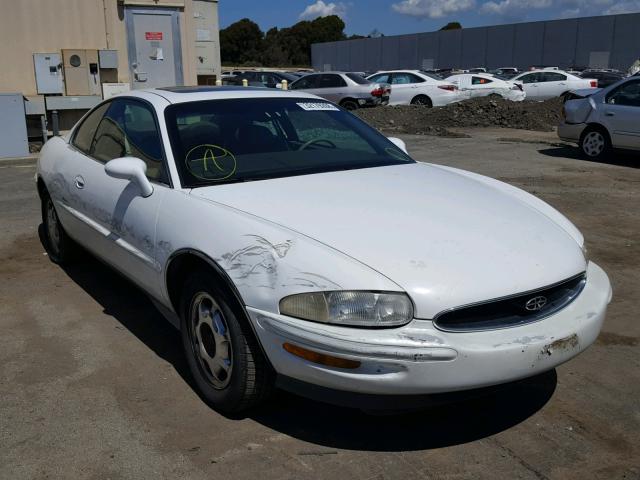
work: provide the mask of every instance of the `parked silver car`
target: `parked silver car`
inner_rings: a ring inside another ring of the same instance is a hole
[[[374,83],[355,73],[333,72],[322,72],[324,73],[310,74],[305,76],[291,84],[290,89],[303,91],[317,95],[343,107],[348,110],[354,110],[358,108],[375,106],[388,104],[391,91],[391,85],[382,83]]]
[[[605,157],[611,149],[616,148],[634,150],[640,150],[640,77],[630,77],[603,89],[595,91],[592,95],[588,95],[588,91],[582,91],[584,98],[569,100],[564,104],[563,112],[564,120],[558,127],[558,135],[561,139],[578,144],[586,157],[593,159],[599,159]]]

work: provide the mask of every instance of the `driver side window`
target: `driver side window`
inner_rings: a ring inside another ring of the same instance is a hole
[[[118,99],[113,101],[98,126],[90,149],[88,154],[97,160],[105,163],[113,159],[128,156],[136,157],[144,161],[147,166],[146,174],[149,179],[168,184],[163,160],[162,143],[153,113],[149,107],[143,103],[137,101],[124,99]]]
[[[626,106],[640,107],[640,81],[634,81],[622,85],[609,94],[606,100],[607,104],[612,104]]]
[[[520,81],[525,84],[536,83],[540,81],[539,78],[539,74],[537,73],[531,73],[520,77]]]

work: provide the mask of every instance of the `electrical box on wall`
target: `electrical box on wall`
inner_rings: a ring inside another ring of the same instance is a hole
[[[111,50],[103,49],[98,51],[99,55],[99,63],[101,69],[118,69],[118,50]]]
[[[101,90],[100,73],[98,57],[98,50],[74,50],[68,49],[62,51],[64,70],[64,75],[66,90],[66,94],[71,96],[76,95],[101,95]]]
[[[46,94],[64,94],[64,86],[62,72],[62,62],[60,53],[37,53],[33,54],[37,93],[41,95]]]

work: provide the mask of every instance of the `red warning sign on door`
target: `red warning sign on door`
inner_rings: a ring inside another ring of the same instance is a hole
[[[145,39],[149,41],[154,41],[163,40],[163,32],[145,32]]]

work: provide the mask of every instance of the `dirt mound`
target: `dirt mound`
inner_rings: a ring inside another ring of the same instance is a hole
[[[543,131],[550,131],[560,122],[562,103],[561,99],[552,99],[542,102],[514,102],[502,99],[483,97],[435,108],[427,108],[423,106],[390,106],[378,108],[356,110],[357,115],[379,130],[387,132],[447,136],[460,136],[447,129],[452,128],[483,127],[499,127]]]

